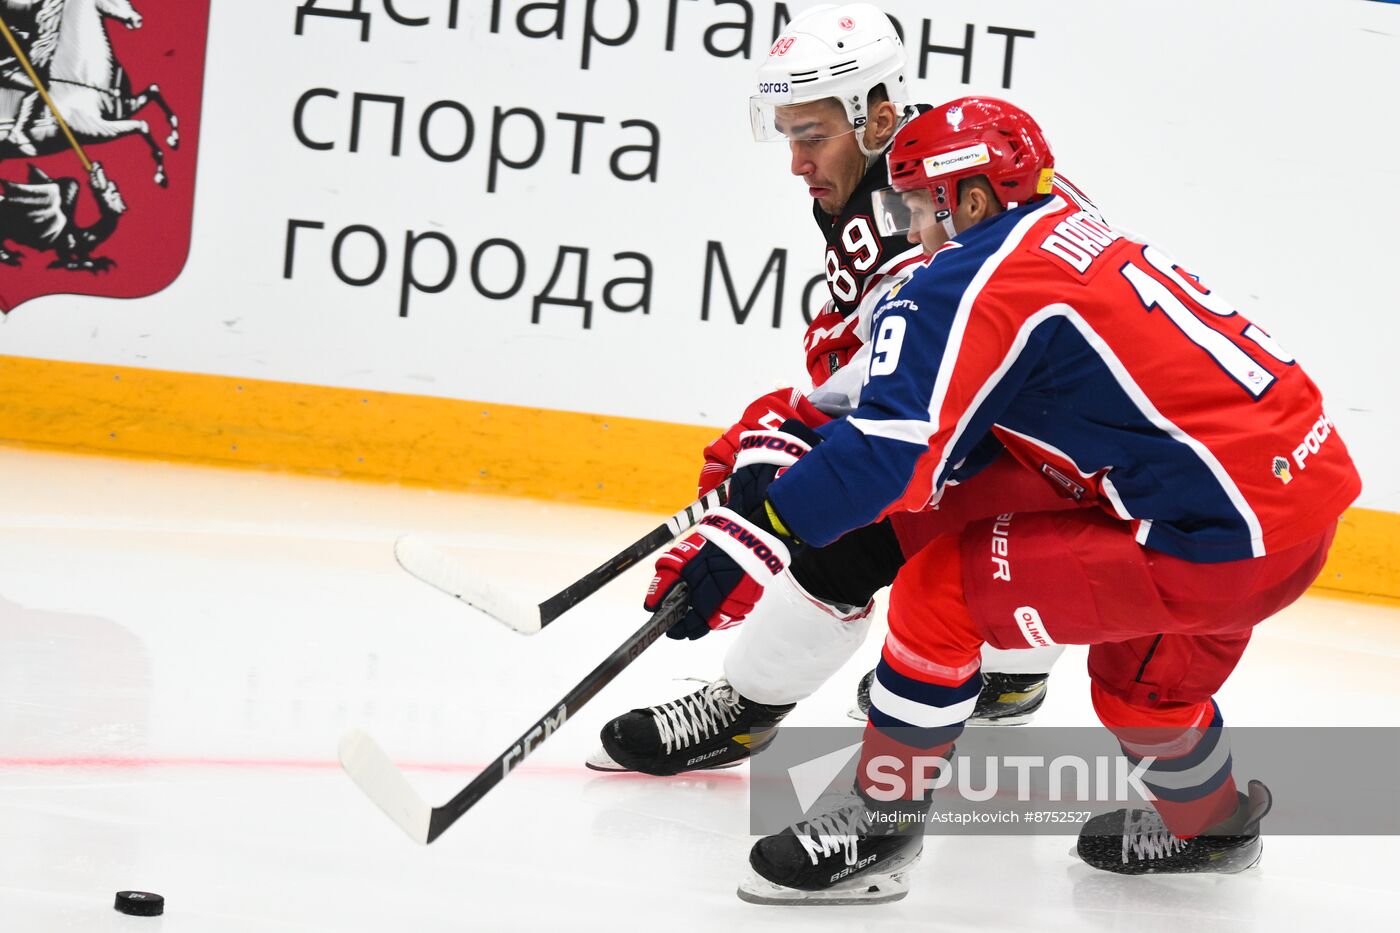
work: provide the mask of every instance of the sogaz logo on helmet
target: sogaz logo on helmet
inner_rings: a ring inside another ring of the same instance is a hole
[[[759,94],[769,96],[786,95],[790,95],[791,92],[789,83],[785,81],[773,81],[769,82],[759,82],[758,89]]]
[[[989,147],[983,143],[937,156],[932,156],[925,159],[923,165],[927,177],[935,177],[970,167],[990,163]]]

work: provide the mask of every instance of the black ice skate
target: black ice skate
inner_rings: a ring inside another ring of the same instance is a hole
[[[837,905],[885,903],[901,899],[908,894],[907,872],[921,854],[927,803],[874,803],[853,790],[833,801],[831,807],[818,816],[760,840],[752,848],[749,861],[754,873],[739,885],[738,896],[749,903],[781,905]]]
[[[968,723],[972,725],[1016,725],[1028,722],[1044,701],[1047,689],[1048,673],[1018,674],[984,672],[982,688]]]
[[[1239,794],[1239,807],[1234,817],[1191,839],[1181,839],[1171,834],[1155,810],[1131,809],[1118,810],[1092,818],[1081,828],[1076,851],[1080,858],[1094,868],[1122,874],[1219,872],[1234,873],[1253,867],[1260,860],[1262,849],[1259,824],[1271,807],[1272,797],[1267,787],[1259,781],[1249,781],[1249,795]]]
[[[983,684],[973,712],[967,721],[968,725],[1016,725],[1028,722],[1044,701],[1049,673],[1031,674],[1005,674],[982,671]],[[850,717],[859,721],[867,721],[871,704],[870,693],[875,674],[873,669],[863,677],[857,688],[857,705],[849,713]]]
[[[654,707],[633,710],[608,722],[601,731],[602,748],[587,759],[587,767],[603,771],[634,771],[655,775],[671,775],[687,771],[730,767],[740,764],[772,741],[780,722],[796,705],[764,705],[745,699],[723,678],[685,697]]]

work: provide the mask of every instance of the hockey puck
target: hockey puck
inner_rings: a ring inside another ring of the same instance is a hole
[[[119,912],[130,915],[139,916],[158,916],[163,914],[165,902],[162,896],[154,893],[138,891],[120,891],[116,893],[114,908]]]

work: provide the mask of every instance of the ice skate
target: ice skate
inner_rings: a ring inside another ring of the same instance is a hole
[[[750,852],[751,875],[738,885],[738,897],[750,903],[774,905],[828,905],[877,904],[900,900],[908,894],[907,873],[921,853],[927,804],[906,802],[874,803],[853,790],[836,798],[822,814],[758,841]]]
[[[1028,722],[1044,701],[1049,673],[1007,674],[984,671],[982,675],[984,682],[973,712],[967,721],[969,725],[1018,725]],[[856,704],[847,715],[858,721],[868,721],[871,703],[870,692],[876,671],[870,670],[858,684]]]
[[[747,700],[722,678],[682,698],[653,707],[635,709],[608,722],[601,731],[601,747],[586,760],[587,767],[602,771],[634,771],[656,775],[671,775],[687,771],[738,766],[772,741],[780,722],[796,704],[769,706]]]
[[[1124,874],[1238,872],[1251,868],[1261,859],[1262,847],[1259,824],[1271,807],[1272,797],[1267,787],[1257,780],[1249,781],[1249,795],[1239,794],[1239,806],[1234,816],[1199,836],[1184,840],[1172,834],[1154,809],[1123,809],[1100,815],[1089,820],[1080,831],[1076,852],[1083,861],[1097,869]]]

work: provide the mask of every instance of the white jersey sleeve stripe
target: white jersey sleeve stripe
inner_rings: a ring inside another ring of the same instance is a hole
[[[934,424],[925,420],[884,420],[855,418],[848,418],[849,423],[866,436],[896,440],[925,447],[934,430]]]

